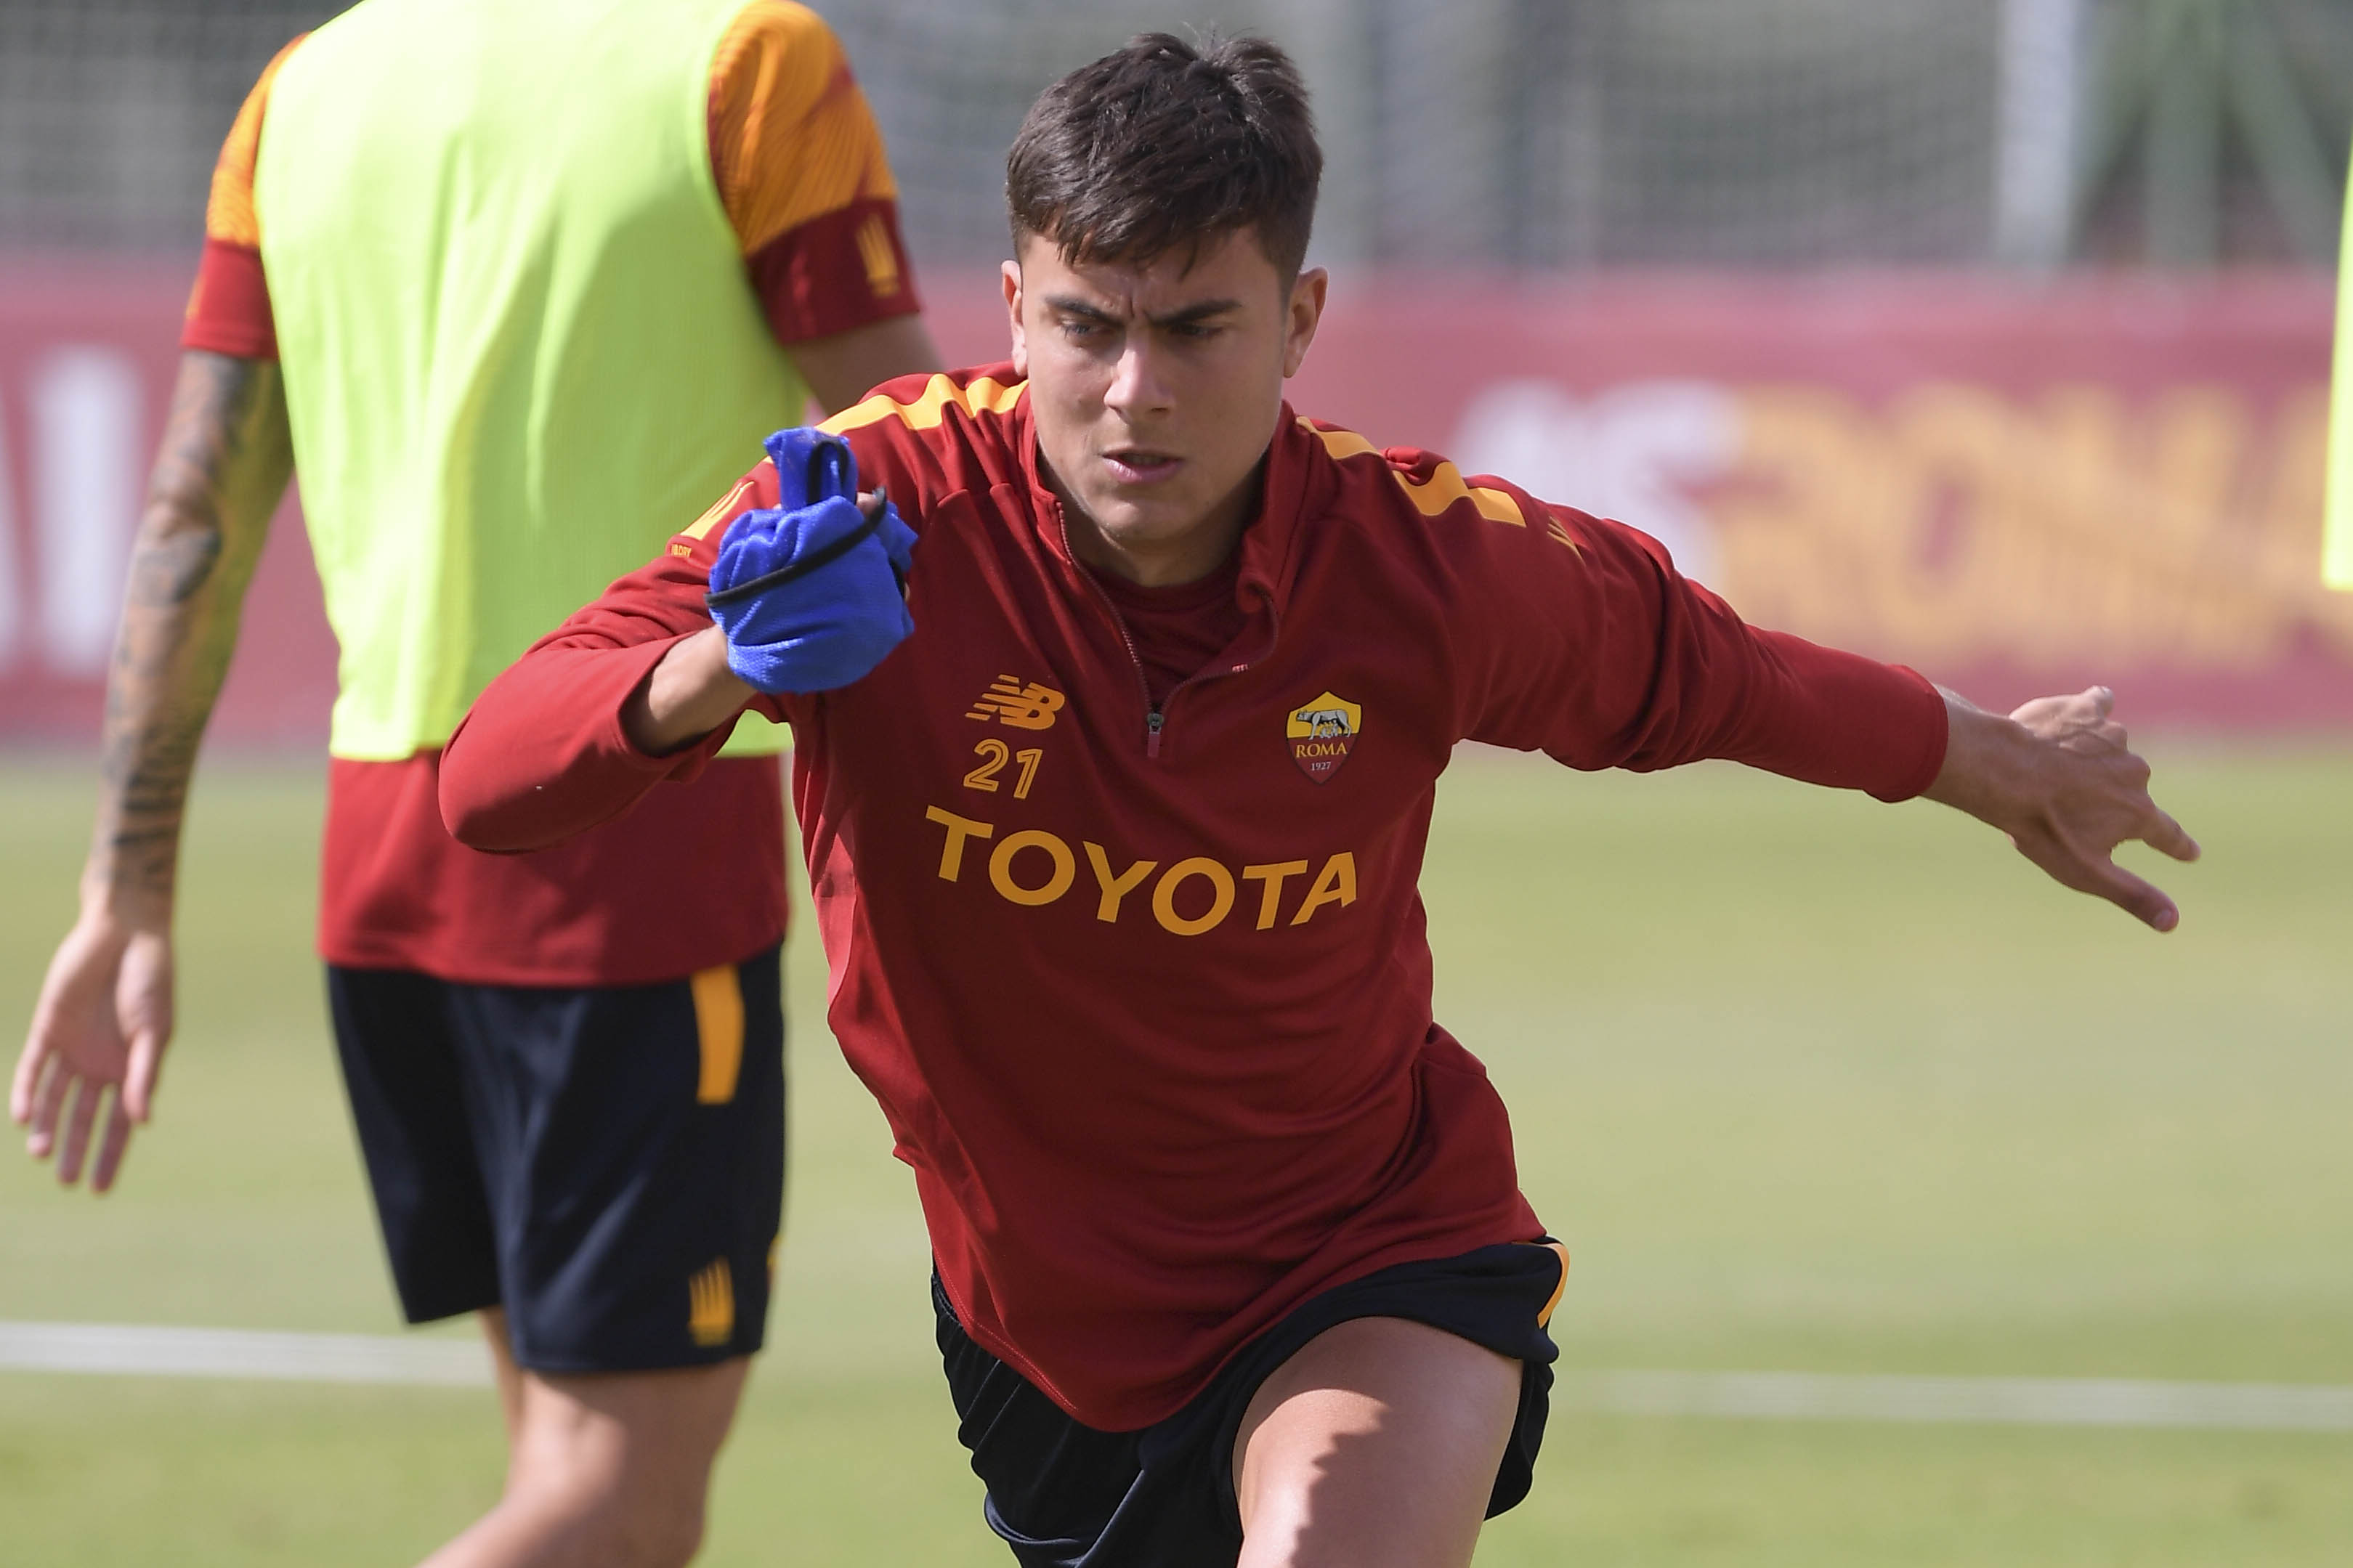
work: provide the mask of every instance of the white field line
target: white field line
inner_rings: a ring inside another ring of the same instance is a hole
[[[2353,1386],[2041,1378],[1620,1371],[1565,1373],[1556,1384],[1554,1402],[1563,1409],[1651,1416],[2327,1432],[2353,1432]],[[367,1335],[0,1321],[0,1370],[487,1387],[491,1373],[486,1350],[469,1341]]]
[[[2011,1377],[1625,1371],[1569,1373],[1561,1378],[1554,1398],[1565,1407],[1623,1415],[1845,1421],[2338,1432],[2353,1431],[2353,1386]]]
[[[0,1370],[357,1383],[488,1386],[491,1380],[488,1351],[477,1342],[408,1337],[90,1324],[0,1321]]]

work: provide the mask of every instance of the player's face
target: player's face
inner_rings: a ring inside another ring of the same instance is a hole
[[[1041,456],[1067,506],[1073,548],[1089,562],[1145,584],[1177,584],[1203,576],[1221,563],[1255,501],[1258,471],[1279,419],[1282,384],[1303,363],[1324,300],[1326,280],[1321,269],[1303,272],[1288,289],[1250,230],[1227,235],[1186,266],[1180,254],[1143,265],[1068,263],[1050,243],[1027,237],[1003,273],[1017,368],[1027,374]]]

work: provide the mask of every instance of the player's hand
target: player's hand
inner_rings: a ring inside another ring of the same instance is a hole
[[[57,1154],[58,1180],[69,1186],[79,1181],[103,1105],[105,1126],[90,1174],[92,1190],[105,1193],[114,1183],[133,1126],[148,1121],[162,1057],[173,1029],[173,956],[167,920],[153,926],[133,926],[102,910],[86,912],[62,942],[48,968],[14,1079],[10,1106],[13,1121],[30,1129],[26,1147],[36,1159]]]
[[[2113,852],[2123,842],[2137,839],[2179,861],[2195,860],[2200,846],[2149,796],[2149,765],[2128,748],[2126,730],[2110,717],[2114,698],[2108,688],[2095,687],[2075,695],[2036,699],[2005,718],[1988,713],[1947,691],[1949,729],[1946,762],[1926,796],[1962,809],[2008,834],[2021,853],[2066,887],[2109,900],[2161,932],[2179,924],[2179,909],[2162,890],[2113,863]]]
[[[915,537],[881,492],[857,496],[855,462],[844,442],[809,429],[777,432],[766,444],[780,478],[780,506],[741,514],[728,528],[712,571],[706,602],[727,640],[729,669],[763,693],[815,692],[843,687],[863,677],[913,630],[903,593]]]

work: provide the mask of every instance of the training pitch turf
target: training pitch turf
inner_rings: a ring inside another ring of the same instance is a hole
[[[1577,1260],[1556,1327],[1567,1367],[2019,1374],[2353,1384],[2353,757],[2341,751],[2240,754],[2161,750],[2158,789],[2209,849],[2205,865],[2164,872],[2186,915],[2169,939],[2047,884],[1990,835],[1938,808],[1818,795],[1729,769],[1591,779],[1493,753],[1465,756],[1443,785],[1426,885],[1440,978],[1439,1014],[1489,1065],[1514,1109],[1525,1186]],[[111,1198],[55,1193],[45,1169],[0,1152],[0,1318],[393,1332],[396,1321],[336,1082],[309,936],[322,766],[210,764],[195,803],[182,910],[180,1027],[158,1106]],[[1530,1502],[1487,1531],[1482,1564],[2297,1565],[2353,1562],[2353,1436],[1648,1419],[1560,1413]],[[910,1184],[821,1026],[821,969],[805,925],[793,942],[792,1178],[780,1299],[739,1430],[722,1461],[707,1563],[997,1564],[931,1355],[923,1246]],[[400,1564],[452,1532],[495,1495],[501,1450],[488,1392],[0,1373],[0,1560],[56,1564]],[[86,763],[0,764],[0,1012],[8,1059],[71,899],[91,792]]]

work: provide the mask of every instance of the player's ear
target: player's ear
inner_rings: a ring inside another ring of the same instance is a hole
[[[1299,373],[1311,345],[1328,296],[1328,273],[1322,268],[1303,269],[1293,281],[1288,300],[1283,354],[1283,375],[1287,378]]]
[[[1022,290],[1020,265],[1018,259],[1008,259],[1001,266],[1001,288],[1008,310],[1010,337],[1010,357],[1017,375],[1026,378],[1028,374],[1026,338],[1022,316]]]

